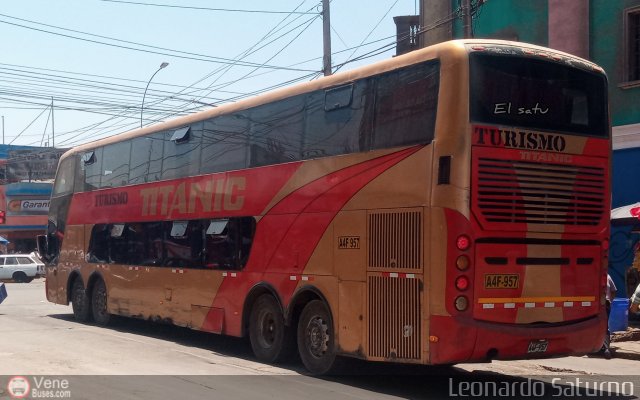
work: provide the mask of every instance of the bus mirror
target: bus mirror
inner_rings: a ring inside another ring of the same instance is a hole
[[[38,252],[43,260],[47,262],[51,261],[50,260],[48,249],[48,240],[46,235],[38,235],[37,238],[37,248]]]

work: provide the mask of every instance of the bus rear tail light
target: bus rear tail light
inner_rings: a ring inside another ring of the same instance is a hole
[[[464,235],[459,235],[456,241],[456,245],[459,250],[463,251],[468,250],[471,244],[471,240],[468,236]]]
[[[470,261],[468,256],[464,255],[460,255],[456,260],[456,265],[457,269],[461,271],[465,271],[469,268],[470,264]]]
[[[456,288],[460,291],[465,291],[469,286],[469,279],[465,276],[460,276],[456,279],[455,284]]]
[[[456,310],[460,311],[464,311],[468,308],[469,302],[468,304],[468,299],[464,296],[458,296],[455,300],[455,306]]]

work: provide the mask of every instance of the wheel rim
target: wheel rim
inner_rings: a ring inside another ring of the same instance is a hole
[[[306,337],[307,347],[311,355],[317,358],[321,358],[326,354],[329,347],[329,343],[330,337],[328,333],[329,329],[328,323],[320,316],[314,316],[308,323],[306,331]]]
[[[276,328],[276,322],[275,317],[273,313],[269,311],[261,311],[259,321],[260,335],[259,339],[262,346],[266,348],[272,347],[276,340],[277,329]]]

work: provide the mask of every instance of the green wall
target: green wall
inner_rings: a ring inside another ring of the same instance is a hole
[[[546,0],[488,0],[481,8],[479,13],[474,20],[474,37],[479,38],[515,39],[521,41],[546,46],[548,42],[548,34],[547,30],[548,20],[548,9]],[[454,25],[454,34],[455,38],[461,38],[463,33],[461,21],[457,19]],[[458,6],[458,0],[453,0],[451,7],[455,10]]]
[[[640,0],[590,0],[590,58],[605,69],[609,78],[610,90],[610,107],[613,126],[640,123],[640,87],[623,89],[618,86],[623,78],[623,13],[624,9],[640,5]]]

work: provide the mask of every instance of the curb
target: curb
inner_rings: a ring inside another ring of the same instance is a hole
[[[632,360],[640,360],[640,353],[619,348],[613,346],[611,348],[613,351],[612,359],[613,358]]]

